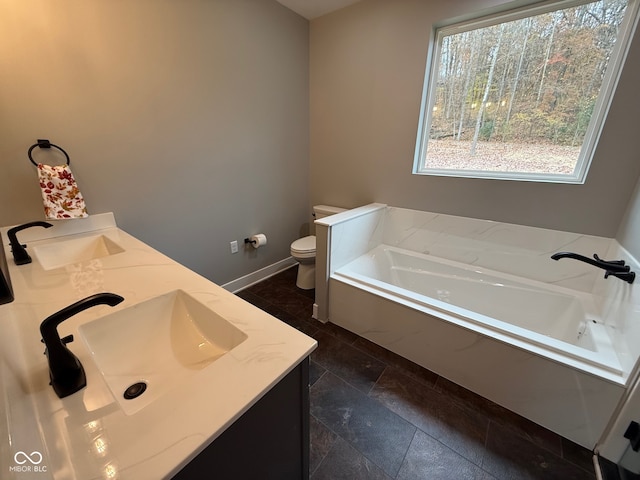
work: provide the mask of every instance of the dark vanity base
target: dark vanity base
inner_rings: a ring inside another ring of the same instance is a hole
[[[214,478],[221,479],[268,480],[309,479],[309,361],[307,357],[209,446],[175,476],[174,480],[210,479]]]
[[[0,304],[11,303],[14,299],[6,258],[3,247],[4,243],[4,239],[0,235],[0,240],[3,242],[0,246]]]

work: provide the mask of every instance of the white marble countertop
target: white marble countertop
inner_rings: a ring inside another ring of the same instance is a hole
[[[317,345],[315,341],[179,264],[117,228],[112,214],[100,214],[84,219],[52,222],[55,227],[47,229],[36,227],[18,232],[18,238],[33,258],[32,264],[16,266],[8,246],[7,227],[0,229],[14,292],[15,301],[0,306],[0,412],[0,479],[151,479],[170,478],[217,437],[310,353]],[[177,289],[184,291],[222,316],[248,336],[245,341],[138,412],[127,416],[113,397],[78,332],[79,325]],[[86,371],[87,387],[60,400],[49,384],[48,365],[39,331],[41,321],[66,306],[90,295],[109,291],[126,299],[114,308],[104,305],[88,308],[58,326],[60,337],[74,333],[75,340],[67,346],[81,361]],[[98,234],[110,239],[123,248],[125,252],[45,271],[34,253],[36,247],[57,241]]]

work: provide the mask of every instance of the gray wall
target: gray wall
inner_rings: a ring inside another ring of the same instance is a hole
[[[497,6],[505,0],[452,0],[445,2],[429,2],[422,0],[365,0],[345,9],[311,21],[310,46],[310,95],[311,123],[310,136],[311,202],[334,204],[351,207],[375,201],[395,206],[611,237],[615,236],[640,172],[637,119],[640,103],[637,87],[640,83],[640,33],[636,35],[585,185],[542,184],[526,182],[420,176],[411,175],[428,44],[432,24]]]
[[[120,227],[216,282],[224,283],[289,256],[289,244],[305,230],[309,221],[308,164],[308,22],[273,0],[27,0],[0,3],[0,183],[0,226],[45,218],[35,171],[25,153],[37,138],[47,138],[66,149],[90,213],[113,211]],[[266,234],[269,242],[265,248],[243,252],[242,239],[258,231]],[[231,256],[228,242],[240,240],[241,253]]]
[[[629,203],[616,238],[621,245],[636,259],[640,259],[640,183],[639,181]]]

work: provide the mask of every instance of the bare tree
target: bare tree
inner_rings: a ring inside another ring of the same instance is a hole
[[[504,24],[500,24],[498,38],[495,46],[490,49],[490,66],[487,80],[483,96],[476,119],[476,124],[470,152],[471,156],[476,154],[477,143],[479,135],[482,119],[493,79],[494,72],[498,57],[498,54],[501,46],[504,29]]]

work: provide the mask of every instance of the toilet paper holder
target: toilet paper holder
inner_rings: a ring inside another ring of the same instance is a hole
[[[246,244],[250,244],[256,249],[263,246],[267,244],[267,239],[265,235],[263,234],[256,234],[244,239],[244,243]]]

